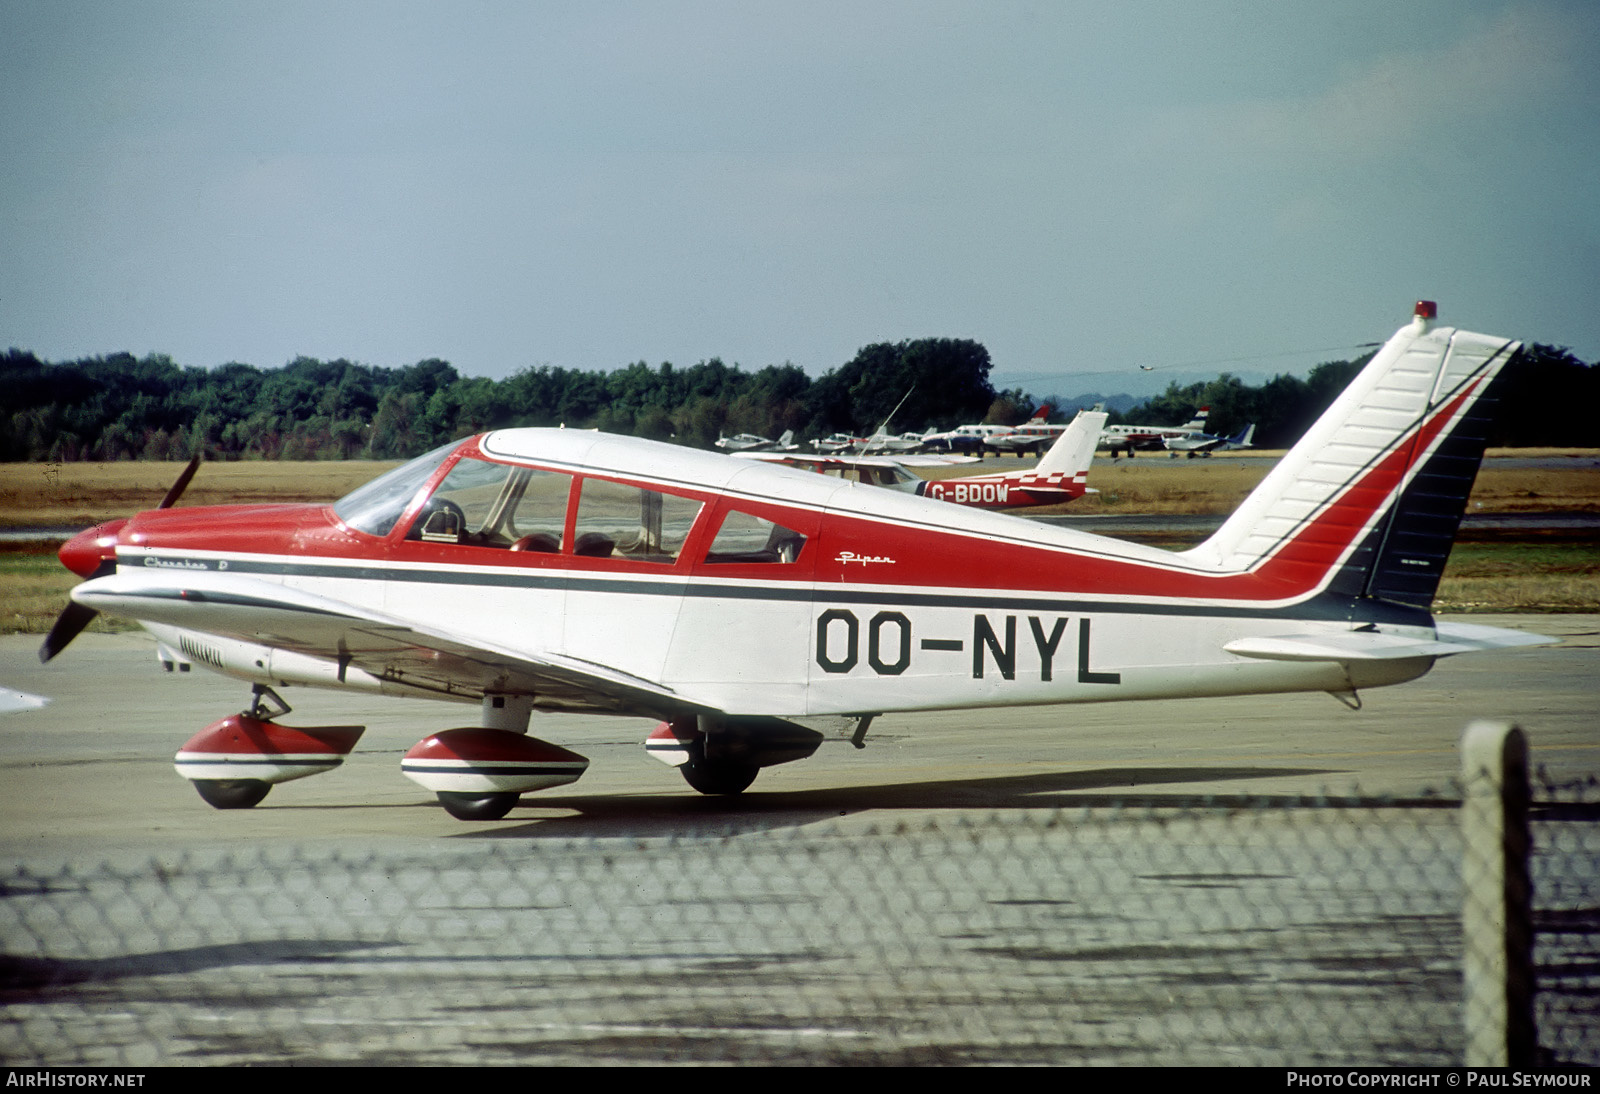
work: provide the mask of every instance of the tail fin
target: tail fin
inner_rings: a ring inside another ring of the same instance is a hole
[[[1059,473],[1074,477],[1087,471],[1108,416],[1104,411],[1082,410],[1056,440],[1033,470],[1036,475]]]
[[[1209,417],[1209,406],[1198,408],[1194,417],[1182,428],[1187,430],[1200,431],[1204,431]]]
[[[1253,447],[1253,438],[1256,427],[1255,423],[1251,423],[1232,438],[1227,439],[1224,446],[1230,449],[1244,449]]]
[[[1518,342],[1433,325],[1434,305],[1420,301],[1413,322],[1395,334],[1308,432],[1212,537],[1187,554],[1192,560],[1227,571],[1249,571],[1271,559],[1295,569],[1324,591],[1355,598],[1372,598],[1426,609],[1433,599],[1485,447],[1493,403],[1490,385],[1520,346]]]
[[[1040,405],[1031,416],[1026,424],[1034,425],[1037,424],[1043,424],[1047,422],[1051,409],[1050,404],[1046,403]]]

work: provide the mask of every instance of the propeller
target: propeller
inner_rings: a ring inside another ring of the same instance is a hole
[[[40,662],[48,662],[64,649],[78,634],[82,632],[99,613],[94,609],[69,601],[47,635],[39,651]]]
[[[197,453],[188,463],[160,502],[155,508],[158,510],[172,507],[180,498],[197,472],[201,462],[201,458]]]
[[[120,519],[100,524],[81,532],[63,545],[58,556],[67,568],[88,580],[115,573],[115,549],[118,534],[128,520]],[[40,662],[48,662],[61,652],[99,613],[94,609],[69,601],[47,635],[39,651]],[[165,509],[175,505],[197,472],[201,459],[197,454],[186,466],[155,509]]]

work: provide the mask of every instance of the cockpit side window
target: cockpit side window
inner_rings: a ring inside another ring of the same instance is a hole
[[[797,561],[806,541],[806,536],[767,519],[739,510],[728,510],[706,556],[705,563],[792,563]]]
[[[335,513],[345,524],[367,534],[380,537],[388,535],[409,503],[448,455],[458,447],[459,442],[452,442],[415,459],[356,489],[335,504]]]
[[[420,510],[407,534],[407,539],[470,546],[551,553],[560,552],[571,479],[568,475],[467,457],[457,462]]]
[[[669,564],[675,562],[704,503],[697,500],[594,478],[585,478],[582,483],[574,530],[573,553],[580,556],[619,558],[632,561]]]

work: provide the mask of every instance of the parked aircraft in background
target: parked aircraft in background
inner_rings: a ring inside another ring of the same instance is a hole
[[[1189,457],[1208,456],[1214,451],[1238,450],[1252,447],[1255,426],[1254,422],[1228,438],[1202,433],[1163,438],[1164,446],[1172,453],[1184,453]]]
[[[1069,427],[1063,424],[1049,424],[1048,418],[1051,408],[1047,403],[1040,406],[1026,422],[994,436],[988,443],[1000,454],[1013,453],[1019,456],[1043,451]]]
[[[1166,438],[1204,432],[1209,414],[1209,407],[1201,407],[1189,422],[1181,426],[1166,427],[1156,426],[1121,424],[1108,427],[1102,434],[1100,445],[1109,448],[1114,457],[1118,451],[1125,451],[1131,457],[1137,448],[1158,449],[1164,447]]]
[[[714,446],[726,452],[733,453],[748,451],[794,451],[798,446],[793,443],[793,430],[783,433],[776,442],[758,435],[743,433],[730,437],[719,437]]]
[[[926,481],[907,469],[915,467],[929,468],[981,462],[978,457],[935,454],[859,455],[853,453],[825,454],[795,454],[751,452],[735,454],[742,458],[807,470],[843,480],[881,487],[911,494],[919,494]]]
[[[511,428],[453,443],[399,467],[331,505],[161,508],[85,530],[61,549],[62,561],[85,580],[40,650],[50,660],[100,611],[141,622],[157,639],[163,660],[209,668],[253,684],[251,706],[204,729],[178,751],[176,768],[219,808],[254,806],[274,784],[338,767],[362,726],[286,727],[277,688],[298,684],[475,704],[477,724],[429,733],[401,759],[401,769],[459,818],[498,819],[523,793],[576,780],[589,761],[527,734],[535,710],[623,713],[661,719],[645,746],[704,793],[740,793],[764,766],[807,758],[833,730],[860,744],[880,712],[1327,690],[1355,706],[1358,690],[1418,678],[1441,656],[1544,641],[1521,632],[1435,621],[1429,609],[1488,434],[1483,399],[1518,343],[1435,325],[1432,305],[1419,305],[1415,319],[1392,337],[1317,423],[1209,540],[1180,553],[655,442],[571,430]]]
[[[863,454],[890,454],[915,452],[923,447],[922,437],[914,434],[891,435],[888,431],[890,422],[911,395],[910,389],[869,438],[856,443],[851,450]]]
[[[981,454],[991,438],[1009,431],[1010,427],[984,424],[961,425],[951,431],[937,432],[930,430],[922,436],[924,450],[972,453]]]
[[[1102,411],[1082,410],[1059,434],[1044,457],[1031,470],[940,480],[927,481],[917,492],[928,497],[979,508],[1010,509],[1068,502],[1088,492],[1086,476],[1108,415]]]
[[[893,436],[879,432],[867,438],[856,447],[856,451],[865,454],[881,454],[888,455],[912,453],[924,447],[920,436],[909,438],[904,435]]]
[[[824,438],[816,439],[811,442],[812,448],[821,453],[830,454],[847,453],[856,450],[857,446],[864,444],[866,440],[846,433],[834,433]]]
[[[1039,464],[1026,471],[926,480],[906,469],[910,467],[932,467],[977,462],[977,457],[922,455],[875,456],[836,455],[792,455],[759,452],[739,453],[744,458],[799,467],[868,484],[975,508],[1010,509],[1068,502],[1087,492],[1086,476],[1106,414],[1084,410],[1062,434]]]

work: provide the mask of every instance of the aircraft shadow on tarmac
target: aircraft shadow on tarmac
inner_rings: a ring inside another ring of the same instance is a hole
[[[710,797],[689,793],[679,797],[611,795],[526,798],[519,808],[575,810],[577,815],[536,818],[525,823],[459,833],[474,838],[540,838],[584,836],[671,835],[723,835],[802,826],[850,814],[881,813],[887,821],[898,811],[979,810],[995,811],[1121,806],[1146,807],[1202,806],[1246,807],[1306,800],[1309,795],[1277,794],[1151,794],[1140,787],[1281,777],[1329,776],[1341,773],[1333,769],[1245,767],[1225,768],[1122,768],[775,792],[752,791],[736,797]]]

